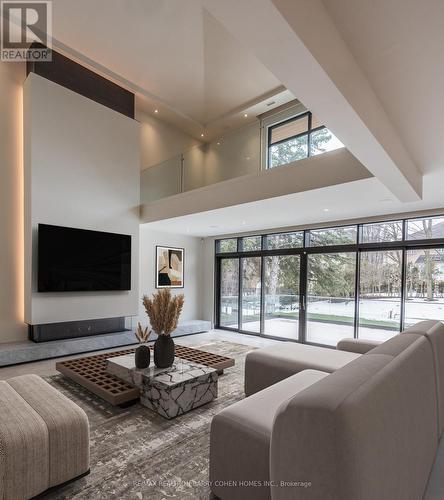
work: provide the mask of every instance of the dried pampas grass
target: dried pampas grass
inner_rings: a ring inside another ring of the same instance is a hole
[[[140,322],[138,322],[138,325],[135,334],[136,337],[140,343],[146,343],[148,340],[151,333],[151,331],[148,331],[148,327],[143,328]]]
[[[151,327],[157,335],[170,335],[177,327],[178,322],[184,303],[184,296],[183,294],[172,296],[170,289],[163,289],[154,294],[152,299],[145,295],[143,297],[142,301],[150,321]]]

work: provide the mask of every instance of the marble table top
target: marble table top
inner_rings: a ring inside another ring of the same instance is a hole
[[[140,388],[148,382],[153,382],[164,385],[167,388],[172,388],[202,376],[214,373],[218,370],[206,366],[184,360],[176,357],[173,366],[168,368],[158,368],[153,364],[146,369],[137,369],[135,366],[135,358],[134,354],[130,354],[107,359],[107,372],[128,382],[129,384]]]
[[[166,368],[158,368],[153,365],[146,369],[136,369],[134,354],[130,354],[107,359],[107,372],[125,381],[129,384],[140,389],[140,400],[141,404],[167,418],[174,418],[187,412],[210,402],[217,397],[218,389],[218,374],[216,369],[199,364],[176,358],[172,367]]]

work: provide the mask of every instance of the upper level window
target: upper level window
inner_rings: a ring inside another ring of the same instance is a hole
[[[261,236],[248,236],[250,237],[245,237],[241,239],[241,250],[244,251],[250,251],[261,250],[262,245],[261,242]]]
[[[395,221],[391,222],[372,223],[363,225],[361,229],[361,243],[370,243],[387,242],[398,241],[402,240],[402,221]]]
[[[407,221],[407,239],[410,240],[429,239],[444,238],[444,217],[428,217],[426,218],[416,219],[412,219]]]
[[[237,239],[235,238],[231,238],[229,239],[219,240],[217,246],[217,251],[220,253],[233,252],[237,252]]]
[[[273,125],[268,128],[268,168],[270,168],[282,165],[337,149],[344,146],[311,112],[305,112],[294,117]]]
[[[279,233],[266,236],[266,248],[269,250],[279,249],[294,248],[303,247],[303,231],[297,232]]]
[[[314,247],[319,246],[339,245],[350,244],[356,244],[357,240],[357,226],[348,226],[346,227],[342,227],[322,229],[310,230],[309,235],[309,245]]]

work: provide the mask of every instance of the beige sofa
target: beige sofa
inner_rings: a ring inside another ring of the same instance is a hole
[[[31,498],[51,488],[62,484],[87,473],[89,469],[89,431],[88,418],[82,409],[36,375],[24,375],[0,382],[0,498],[6,500],[26,499]]]
[[[439,440],[444,424],[444,325],[435,321],[424,321],[378,346],[371,343],[351,340],[339,343],[349,351],[322,349],[322,354],[308,346],[283,344],[276,347],[254,351],[247,356],[245,388],[250,396],[219,413],[212,421],[210,451],[210,480],[213,493],[223,500],[251,499],[296,500],[417,500],[422,498],[435,457]],[[356,353],[350,352],[354,343]],[[268,380],[273,384],[264,388]]]

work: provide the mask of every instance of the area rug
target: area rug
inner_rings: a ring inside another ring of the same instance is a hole
[[[47,381],[84,409],[90,421],[91,437],[91,474],[45,496],[46,499],[86,499],[90,500],[113,499],[165,500],[170,499],[209,499],[210,491],[208,483],[209,447],[209,432],[212,417],[226,407],[243,398],[244,365],[246,353],[255,348],[249,346],[222,341],[218,341],[194,346],[200,349],[234,358],[235,366],[226,370],[219,379],[218,398],[211,403],[191,411],[173,420],[167,420],[138,404],[125,409],[112,406],[62,375],[46,377]]]

